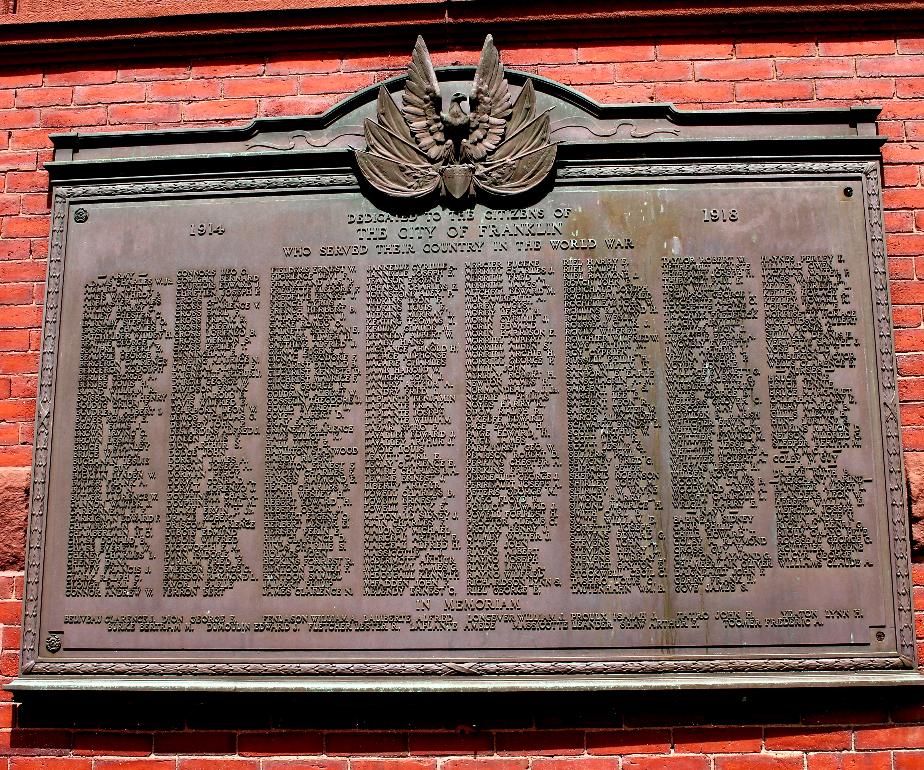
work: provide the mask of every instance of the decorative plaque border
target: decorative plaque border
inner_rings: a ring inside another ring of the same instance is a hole
[[[47,474],[51,436],[65,241],[71,206],[80,201],[240,192],[247,193],[325,190],[359,191],[358,178],[348,166],[300,175],[275,175],[85,184],[61,183],[54,188],[51,235],[37,407],[25,589],[21,672],[32,675],[181,675],[378,676],[684,674],[906,670],[914,667],[915,653],[906,506],[886,258],[884,244],[879,162],[874,160],[782,160],[770,162],[659,161],[642,164],[558,160],[557,177],[561,185],[619,183],[634,180],[709,177],[731,178],[816,177],[855,177],[860,181],[865,198],[866,228],[871,265],[881,416],[883,429],[890,545],[898,655],[860,656],[729,658],[700,658],[597,660],[362,662],[197,662],[65,661],[39,660],[39,609],[47,507]]]

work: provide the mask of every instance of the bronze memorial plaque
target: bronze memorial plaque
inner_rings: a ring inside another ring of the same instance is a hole
[[[662,105],[602,107],[555,83],[502,69],[489,38],[479,67],[434,71],[420,40],[407,76],[359,93],[321,117],[259,121],[250,128],[56,137],[52,239],[36,439],[22,681],[66,675],[378,675],[722,674],[889,671],[913,668],[906,520],[881,211],[875,110],[684,113]]]

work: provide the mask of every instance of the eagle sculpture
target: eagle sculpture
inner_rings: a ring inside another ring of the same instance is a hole
[[[355,152],[359,168],[370,185],[382,193],[401,198],[422,198],[436,191],[456,199],[474,196],[476,189],[495,195],[506,196],[525,192],[542,182],[554,166],[557,146],[549,141],[550,126],[548,110],[536,116],[535,94],[531,80],[527,80],[514,101],[495,46],[490,35],[485,39],[467,110],[463,110],[464,94],[454,93],[447,111],[443,111],[439,84],[424,39],[418,36],[407,75],[400,109],[383,85],[378,92],[377,120],[365,119],[364,130],[368,149]]]

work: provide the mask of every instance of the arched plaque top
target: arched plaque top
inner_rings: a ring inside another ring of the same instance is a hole
[[[707,110],[681,109],[669,103],[602,104],[561,83],[514,69],[502,70],[514,100],[528,81],[533,84],[536,114],[549,113],[549,142],[558,147],[558,159],[617,157],[736,157],[756,151],[763,157],[778,155],[876,156],[885,139],[877,134],[875,122],[880,108]],[[367,147],[363,121],[376,118],[376,102],[383,87],[400,107],[408,75],[399,75],[354,93],[318,115],[258,119],[239,127],[175,129],[134,132],[73,133],[52,135],[56,158],[48,166],[53,181],[125,174],[124,163],[139,164],[152,174],[171,173],[181,158],[184,170],[282,170],[300,166],[352,166],[352,153]],[[456,93],[467,94],[477,73],[474,66],[449,66],[433,70],[445,107]]]

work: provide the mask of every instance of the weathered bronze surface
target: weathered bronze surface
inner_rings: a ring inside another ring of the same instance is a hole
[[[449,135],[435,145],[430,190],[447,187],[453,205],[402,202],[361,160],[385,157],[370,137],[403,119],[388,89],[366,92],[314,122],[267,122],[242,132],[58,138],[55,190],[23,646],[26,675],[85,674],[591,674],[896,670],[913,665],[907,547],[875,131],[869,111],[682,116],[668,108],[598,108],[562,88],[507,72],[512,118],[537,121],[553,106],[561,116],[540,141],[561,140],[554,174],[524,198],[472,200],[447,158],[468,157]],[[455,71],[426,79],[447,95],[466,82]],[[488,40],[476,84],[496,53]],[[373,190],[354,171],[352,149]]]

